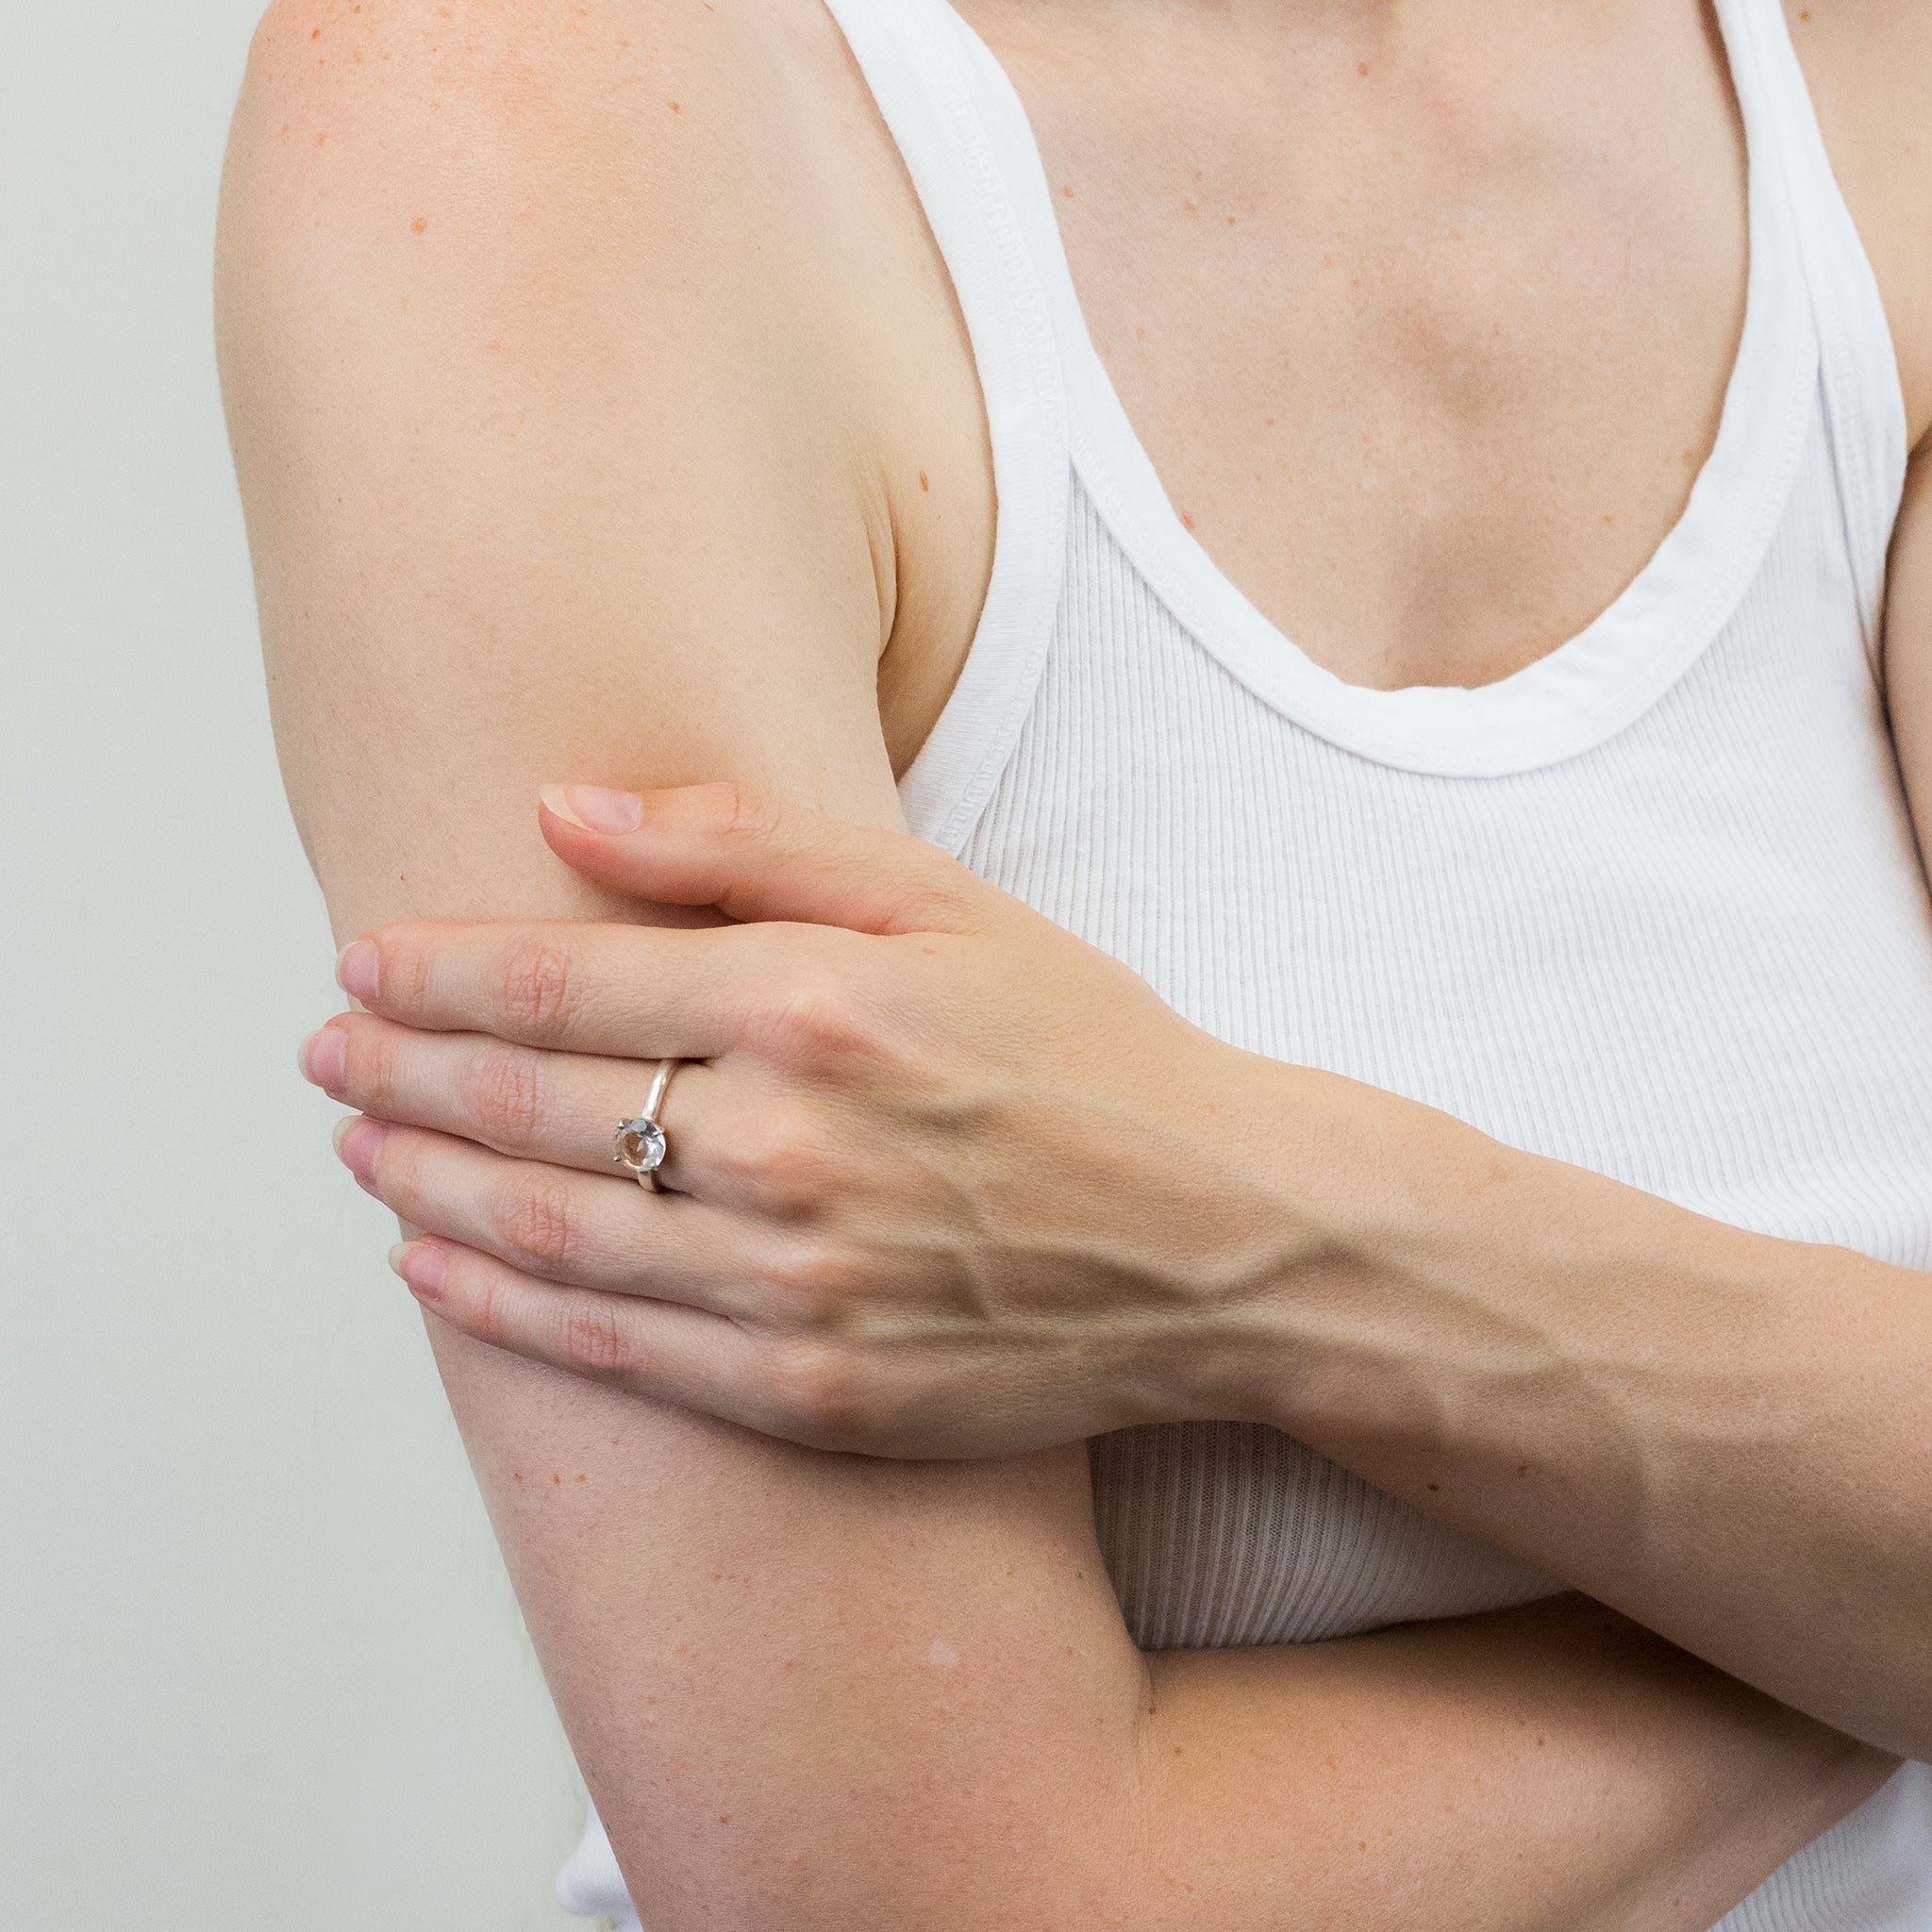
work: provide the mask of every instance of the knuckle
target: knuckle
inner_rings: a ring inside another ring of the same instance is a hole
[[[580,1258],[584,1244],[582,1225],[568,1184],[559,1176],[553,1179],[541,1174],[516,1179],[506,1191],[496,1212],[496,1234],[507,1249],[527,1271],[545,1274],[568,1269]]]
[[[546,1117],[539,1062],[534,1056],[507,1046],[480,1049],[468,1068],[465,1085],[465,1108],[486,1142],[511,1153],[522,1153],[537,1144]]]
[[[776,1352],[770,1370],[769,1390],[774,1410],[785,1435],[820,1446],[834,1447],[864,1441],[873,1427],[874,1406],[872,1379],[861,1361],[842,1349],[818,1341],[788,1343]]]
[[[371,1155],[369,1171],[372,1186],[380,1199],[400,1210],[409,1209],[411,1219],[420,1219],[428,1192],[422,1157],[422,1144],[415,1134],[392,1129],[383,1134]]]
[[[755,1272],[758,1326],[780,1341],[838,1343],[873,1356],[895,1327],[891,1315],[896,1271],[861,1241],[854,1243],[831,1233],[791,1233],[782,1236],[767,1249]]]
[[[477,1339],[494,1345],[501,1345],[507,1341],[511,1331],[507,1289],[485,1270],[475,1282],[470,1284],[465,1297],[466,1310],[465,1329]],[[457,1264],[452,1263],[450,1278],[445,1283],[446,1297],[452,1280],[457,1278]]]
[[[779,818],[777,808],[765,794],[737,782],[720,781],[701,788],[700,808],[708,815],[712,828],[724,837],[756,843],[769,839],[777,828]]]
[[[631,1368],[631,1351],[620,1307],[614,1300],[599,1297],[573,1305],[563,1316],[561,1341],[564,1357],[577,1372],[593,1376],[619,1376]]]
[[[851,978],[819,969],[792,976],[769,993],[764,1004],[769,1042],[783,1060],[804,1067],[826,1067],[870,1050],[875,1041],[873,1014]]]
[[[580,1009],[580,974],[567,946],[555,940],[541,937],[512,941],[498,963],[495,993],[500,1012],[520,1031],[540,1039],[553,1038],[565,1030]]]
[[[841,1266],[825,1245],[808,1241],[792,1246],[765,1270],[765,1289],[774,1327],[795,1335],[825,1335],[837,1329],[851,1305],[851,1271]]]
[[[402,1075],[399,1062],[397,1036],[368,1022],[344,1026],[344,1093],[354,1104],[380,1117],[392,1118],[402,1098]]]
[[[750,1124],[732,1138],[725,1158],[738,1188],[764,1213],[779,1219],[804,1219],[823,1205],[834,1180],[833,1164],[824,1144],[799,1120],[774,1113]]]
[[[430,1005],[431,980],[431,956],[408,925],[385,926],[367,936],[376,947],[379,964],[376,1008],[391,1014],[420,1014]]]

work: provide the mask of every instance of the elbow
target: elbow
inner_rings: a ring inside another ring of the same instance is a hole
[[[1090,1856],[1077,1832],[1016,1816],[941,1817],[939,1803],[877,1808],[855,1800],[846,1814],[799,1829],[771,1818],[756,1819],[723,1807],[675,1834],[682,1842],[668,1846],[662,1835],[613,1834],[633,1903],[647,1932],[1061,1932],[1074,1924],[1089,1932],[1132,1925],[1117,1872]]]

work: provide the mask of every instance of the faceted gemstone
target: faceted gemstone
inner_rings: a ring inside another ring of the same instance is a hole
[[[622,1122],[613,1142],[614,1158],[637,1174],[650,1173],[661,1164],[666,1156],[667,1144],[663,1130],[656,1122],[640,1117]]]

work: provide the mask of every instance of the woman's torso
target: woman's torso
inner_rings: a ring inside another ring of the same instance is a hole
[[[1744,307],[1744,146],[1721,50],[1694,3],[1652,0],[1605,10],[1487,0],[1479,7],[1039,8],[1005,0],[961,6],[1016,86],[1039,142],[1082,310],[1103,363],[1174,504],[1220,567],[1298,648],[1352,684],[1475,685],[1505,675],[1582,629],[1633,577],[1680,512],[1713,437]]]
[[[1690,9],[1651,9],[1602,42],[1438,48],[1392,111],[1320,96],[1375,84],[1330,47],[1316,81],[1254,54],[1225,134],[1159,99],[1199,100],[1198,50],[1176,44],[1125,80],[1084,42],[984,45],[937,0],[834,0],[952,268],[989,401],[1003,521],[988,599],[965,669],[902,785],[914,827],[1134,966],[1188,1016],[1249,1049],[1344,1073],[1443,1107],[1511,1142],[1602,1171],[1737,1224],[1932,1268],[1932,914],[1885,722],[1876,665],[1878,594],[1908,430],[1879,293],[1826,159],[1782,19],[1769,0],[1727,3],[1720,37]],[[1126,1433],[1093,1445],[1097,1520],[1131,1628],[1155,1647],[1300,1641],[1509,1602],[1551,1586],[1512,1559],[1421,1517],[1274,1431],[1202,1424]],[[1739,1925],[1932,1924],[1932,1798],[1914,1772],[1740,1913]],[[1280,100],[1290,138],[1253,129],[1256,100]],[[991,26],[1034,17],[1003,5],[974,9]]]
[[[1222,571],[1302,654],[1357,686],[1478,685],[1505,676],[1582,630],[1639,572],[1677,518],[1714,440],[1743,315],[1747,257],[1743,133],[1716,17],[1681,0],[1610,10],[1452,7],[1397,42],[1357,15],[1327,31],[1245,27],[1241,8],[1088,8],[974,0],[959,8],[1014,84],[1039,151],[1087,331],[1173,506]],[[995,518],[991,471],[978,443],[980,391],[964,336],[938,322],[946,291],[899,275],[869,293],[895,331],[915,327],[924,346],[918,383],[893,395],[894,471],[931,476],[941,493],[903,504],[914,565],[881,669],[888,738],[902,767],[930,732],[974,637]],[[1932,345],[1905,344],[1911,436],[1932,422]],[[1870,193],[1857,210],[1887,261],[1918,246]],[[912,201],[887,218],[921,222]]]
[[[1907,427],[1877,288],[1834,183],[1773,0],[1724,0],[1724,47],[1689,8],[1652,7],[1622,23],[1468,12],[1438,46],[1175,41],[1150,61],[1003,1],[972,7],[1012,72],[940,0],[830,0],[907,167],[964,313],[959,333],[937,276],[891,295],[937,354],[900,417],[889,460],[908,510],[880,694],[912,827],[1133,966],[1188,1017],[1250,1050],[1333,1069],[1447,1108],[1509,1142],[1593,1168],[1738,1224],[1932,1268],[1932,914],[1880,702],[1876,613]],[[1556,1586],[1513,1559],[1435,1524],[1273,1431],[1211,1424],[1127,1432],[1093,1445],[1097,1524],[1130,1627],[1150,1647],[1303,1641],[1518,1601]],[[1912,1767],[1725,1921],[1737,1932],[1932,1926],[1932,1774]],[[1204,114],[1213,59],[1234,108]]]

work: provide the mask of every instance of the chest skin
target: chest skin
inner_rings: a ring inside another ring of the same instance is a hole
[[[1538,659],[1589,625],[1639,573],[1679,515],[1715,436],[1744,314],[1748,264],[1745,140],[1714,14],[1692,0],[1631,0],[1611,9],[1491,0],[1317,7],[1281,0],[1211,8],[1186,0],[961,0],[960,9],[1012,79],[1037,134],[1076,291],[1100,356],[1174,505],[1216,564],[1295,647],[1348,682],[1377,687],[1487,684]],[[994,533],[993,492],[971,356],[958,329],[891,420],[899,545],[896,609],[880,674],[881,715],[902,771],[937,717],[969,647]],[[1846,187],[1888,284],[1888,232],[1853,178]],[[1829,92],[1834,55],[1799,49]]]
[[[1100,354],[1177,510],[1236,586],[1308,656],[1350,683],[1480,685],[1531,663],[1590,623],[1639,572],[1676,518],[1713,440],[1743,316],[1747,257],[1745,150],[1721,42],[1710,16],[1682,0],[1644,0],[1606,9],[1505,0],[1404,7],[1048,7],[977,0],[966,9],[1012,76],[1039,137],[1075,285]]]
[[[978,0],[966,10],[1013,77],[1039,136],[1074,280],[1101,357],[1178,511],[1221,567],[1274,624],[1320,664],[1357,685],[1483,684],[1534,661],[1588,624],[1640,570],[1675,519],[1713,440],[1743,314],[1747,255],[1744,143],[1714,22],[1683,0],[1590,9],[1507,0],[1413,8],[1041,8]]]

